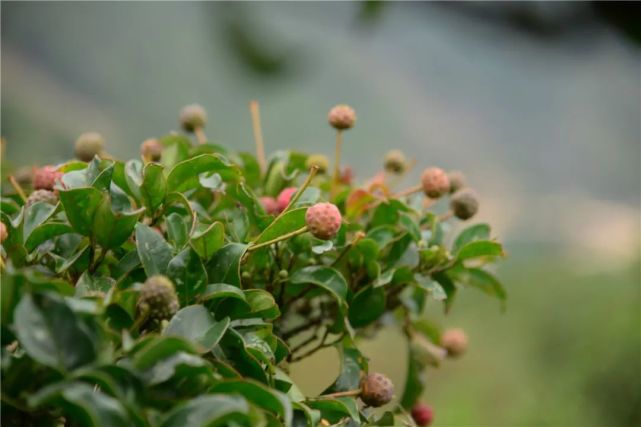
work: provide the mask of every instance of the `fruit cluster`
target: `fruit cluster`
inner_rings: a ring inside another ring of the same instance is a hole
[[[342,143],[357,121],[354,109],[344,104],[331,108],[327,120],[335,132],[334,157],[283,150],[266,157],[257,102],[250,104],[256,153],[232,151],[210,140],[205,131],[209,117],[200,105],[185,106],[178,118],[183,132],[146,140],[140,145],[140,159],[121,161],[108,154],[106,139],[95,131],[82,134],[73,145],[76,160],[24,170],[3,167],[2,208],[0,227],[2,283],[2,420],[9,425],[181,426],[220,425],[250,426],[297,425],[430,425],[434,411],[422,402],[426,369],[462,355],[467,350],[467,334],[458,328],[443,330],[430,317],[427,301],[436,300],[449,312],[461,287],[475,288],[504,302],[506,292],[487,266],[504,255],[502,246],[492,238],[488,224],[475,224],[456,231],[457,222],[472,219],[480,208],[478,198],[461,173],[428,166],[408,189],[394,189],[415,167],[399,149],[387,153],[380,172],[368,180],[356,181],[351,168],[341,164]],[[372,372],[358,346],[385,326],[401,329],[407,341],[408,373],[399,390],[384,373]],[[335,381],[318,396],[306,396],[289,375],[290,365],[328,347],[336,350],[342,365]]]

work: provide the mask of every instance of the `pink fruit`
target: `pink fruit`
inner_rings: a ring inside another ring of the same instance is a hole
[[[41,189],[53,191],[55,183],[60,180],[63,174],[62,172],[58,171],[56,167],[49,165],[34,170],[34,175],[33,179],[34,189],[38,190]]]
[[[386,376],[380,373],[368,373],[360,382],[361,393],[360,398],[366,405],[374,407],[379,407],[388,403],[392,400],[394,392],[394,387],[392,381]]]
[[[284,211],[289,204],[293,195],[296,193],[297,189],[296,187],[289,187],[284,189],[283,189],[277,197],[276,202],[277,200],[277,207],[279,212]]]
[[[414,405],[411,411],[411,415],[415,423],[420,427],[425,427],[430,425],[433,420],[434,416],[433,410],[430,406],[423,403],[418,403]]]
[[[465,352],[467,348],[468,342],[467,336],[463,330],[459,328],[452,328],[454,329],[449,329],[444,332],[441,337],[440,345],[447,350],[448,356],[453,357],[457,357],[461,355]]]
[[[260,198],[260,201],[263,207],[267,214],[274,215],[279,213],[279,207],[278,203],[275,198],[267,196],[265,196]]]
[[[450,185],[448,177],[445,171],[436,167],[424,169],[421,179],[423,190],[426,195],[431,198],[438,198],[448,193],[450,189]]]
[[[356,115],[354,110],[350,106],[343,104],[339,104],[341,105],[337,105],[331,109],[328,115],[328,121],[331,126],[338,130],[343,130],[351,128],[354,124],[356,120]]]
[[[340,212],[334,204],[328,203],[318,203],[308,208],[305,216],[306,224],[311,234],[320,239],[325,240],[333,238],[337,233],[340,228],[342,219]]]

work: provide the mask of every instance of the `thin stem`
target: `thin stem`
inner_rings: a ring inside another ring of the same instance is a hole
[[[289,211],[294,205],[298,201],[302,194],[309,185],[311,181],[316,174],[318,170],[318,166],[314,165],[310,169],[309,175],[308,176],[300,188],[296,192],[291,199],[287,207],[271,222],[273,223],[277,221]],[[253,240],[257,240],[261,236],[260,234]]]
[[[303,332],[313,326],[317,325],[323,321],[323,317],[317,317],[309,321],[282,333],[281,337],[284,341]]]
[[[338,392],[318,396],[318,398],[329,399],[333,399],[339,397],[345,397],[356,396],[360,395],[362,390],[359,388],[357,389]]]
[[[418,192],[422,190],[422,185],[419,184],[411,187],[407,189],[393,195],[394,198],[399,198],[407,196]]]
[[[342,139],[343,141],[342,134],[342,130],[337,130],[336,136],[335,155],[335,160],[334,169],[331,188],[331,196],[332,200],[335,197],[340,179],[340,163],[341,157]]]
[[[355,235],[352,241],[347,245],[346,245],[338,256],[333,262],[330,266],[334,266],[337,265],[342,258],[346,255],[349,250],[363,238],[365,237],[365,233],[361,231],[360,231],[355,234]]]
[[[442,214],[438,217],[438,221],[441,222],[447,221],[448,220],[454,216],[454,212],[451,210],[450,210],[447,212]]]
[[[252,100],[249,105],[252,119],[252,124],[253,130],[256,149],[257,160],[260,168],[261,175],[265,173],[266,169],[266,162],[264,145],[261,122],[260,119],[260,113],[259,104],[256,100]]]
[[[306,352],[296,357],[292,357],[290,361],[295,362],[303,359],[324,348],[332,346],[340,342],[343,338],[345,334],[341,334],[337,339],[327,343],[324,342],[328,334],[329,329],[327,329],[324,336],[321,341],[320,344]]]
[[[143,307],[143,311],[141,314],[131,327],[129,331],[135,331],[139,329],[144,323],[147,319],[149,314],[149,309],[145,307],[144,309]]]
[[[203,127],[199,126],[194,128],[194,132],[199,143],[200,144],[206,144],[208,140]]]
[[[22,199],[23,203],[26,203],[27,199],[27,197],[25,193],[19,184],[16,180],[14,176],[10,175],[8,178],[12,186],[21,199]]]
[[[317,327],[314,334],[309,337],[299,344],[291,349],[290,354],[293,358],[293,354],[297,351],[303,348],[309,344],[317,339],[318,337],[316,333],[319,327]]]
[[[247,252],[253,251],[270,245],[296,236],[306,232],[307,230],[307,226],[303,226],[297,230],[291,232],[277,237],[268,241],[257,244],[252,245],[247,248]]]

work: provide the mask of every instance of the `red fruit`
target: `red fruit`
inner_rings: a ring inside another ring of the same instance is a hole
[[[34,170],[34,175],[33,179],[34,189],[39,190],[41,189],[53,191],[55,183],[59,181],[64,173],[58,171],[56,167],[48,165]]]
[[[414,405],[411,411],[411,415],[415,423],[420,427],[425,427],[430,425],[433,420],[434,415],[433,410],[430,406],[423,403],[418,403]]]
[[[279,207],[278,203],[275,198],[267,196],[265,196],[260,198],[260,201],[263,207],[267,214],[274,215],[279,213]]]
[[[446,172],[439,168],[434,167],[425,169],[421,177],[421,181],[424,193],[431,198],[438,198],[449,192],[450,188],[449,179]]]
[[[342,219],[340,212],[334,204],[328,203],[318,203],[308,208],[305,216],[306,224],[311,234],[320,239],[325,240],[333,238],[340,228]]]
[[[341,174],[340,175],[340,182],[345,185],[351,185],[353,180],[353,176],[354,176],[352,168],[349,166],[345,166],[342,170]]]
[[[289,187],[284,189],[283,189],[277,197],[277,207],[279,212],[284,211],[289,204],[293,195],[296,193],[297,189],[296,187]]]

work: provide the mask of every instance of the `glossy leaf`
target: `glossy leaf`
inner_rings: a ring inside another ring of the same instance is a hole
[[[136,245],[141,262],[146,272],[147,276],[151,276],[161,274],[166,274],[169,262],[173,256],[169,245],[160,234],[148,226],[138,222],[135,227],[135,231]]]
[[[172,168],[167,177],[167,188],[169,192],[182,192],[190,189],[195,188],[199,185],[199,175],[204,172],[217,172],[225,182],[235,182],[239,181],[241,176],[240,171],[237,167],[228,162],[225,158],[217,154],[203,154],[183,161],[177,164]]]
[[[169,336],[178,336],[194,342],[199,353],[206,353],[216,346],[226,331],[229,325],[229,318],[225,318],[217,323],[212,314],[202,305],[192,305],[183,308],[176,313],[162,334]]]
[[[205,262],[209,261],[212,257],[224,244],[224,225],[220,222],[214,222],[205,229],[194,233],[190,240],[190,243],[193,248]]]
[[[68,219],[75,231],[86,236],[93,234],[94,216],[103,199],[102,193],[98,190],[94,188],[89,187],[87,188],[80,188],[63,191],[60,191],[60,199]]]

